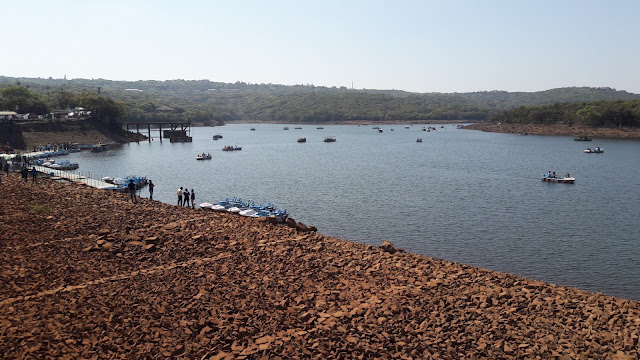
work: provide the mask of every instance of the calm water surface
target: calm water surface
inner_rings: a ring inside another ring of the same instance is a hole
[[[70,160],[80,162],[79,172],[96,176],[122,177],[133,174],[146,176],[156,184],[154,197],[164,202],[176,204],[176,189],[181,186],[196,190],[196,204],[237,196],[261,202],[271,201],[299,221],[316,226],[324,234],[374,245],[390,240],[397,246],[416,253],[621,297],[640,300],[640,141],[597,139],[591,142],[574,142],[571,137],[523,136],[462,130],[450,124],[429,133],[420,131],[422,124],[405,129],[403,125],[383,126],[384,133],[379,133],[370,126],[324,125],[321,131],[310,125],[302,125],[303,129],[282,130],[284,125],[233,124],[222,127],[192,129],[193,143],[146,142],[122,145],[103,153],[84,152],[70,155]],[[577,178],[576,184],[551,184],[540,181],[540,175],[549,170],[564,174],[568,172]],[[605,154],[584,154],[586,146],[605,148]],[[195,155],[210,151],[213,160],[195,161]],[[242,151],[222,152],[223,145],[242,145]],[[323,143],[322,138],[332,135],[338,139],[336,143]],[[223,140],[212,141],[214,133],[223,133]],[[307,143],[296,143],[297,136],[306,136]],[[415,143],[417,137],[424,138],[422,143]],[[149,196],[145,188],[141,195]]]

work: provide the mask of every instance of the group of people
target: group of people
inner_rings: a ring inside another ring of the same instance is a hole
[[[127,186],[132,202],[137,203],[137,199],[136,194],[137,187],[133,179],[130,179],[129,183]],[[149,200],[153,200],[154,185],[151,179],[148,181],[149,191]]]
[[[178,202],[178,206],[183,206],[195,208],[195,192],[192,188],[190,192],[188,188],[185,188],[181,187],[177,190]]]
[[[547,177],[550,178],[554,178],[554,179],[558,177],[559,176],[557,176],[555,171],[551,172],[553,171],[549,170],[548,175]],[[570,174],[568,172],[565,176],[565,178],[570,178]]]

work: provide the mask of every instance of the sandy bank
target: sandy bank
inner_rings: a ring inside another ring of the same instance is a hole
[[[465,129],[478,130],[489,132],[512,133],[516,133],[532,135],[546,135],[569,136],[584,136],[606,138],[627,138],[640,139],[640,128],[603,128],[581,127],[561,125],[514,124],[497,123],[475,123],[461,128]]]
[[[558,358],[637,359],[640,330],[640,303],[558,286],[408,253],[389,254],[378,248],[311,233],[299,233],[287,227],[234,216],[184,208],[145,200],[133,205],[125,195],[44,180],[34,184],[22,184],[17,173],[2,178],[0,204],[0,353],[6,358],[313,358],[413,358],[474,359]]]

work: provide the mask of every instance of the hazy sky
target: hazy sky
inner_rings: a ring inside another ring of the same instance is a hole
[[[3,24],[0,28],[3,49],[0,61],[0,75],[17,77],[98,78],[119,80],[208,79],[212,81],[287,84],[310,84],[375,89],[397,89],[419,92],[464,92],[490,90],[533,91],[572,86],[607,86],[640,94],[640,0],[413,0],[314,0],[213,1],[197,0],[162,1],[122,0],[0,0]]]

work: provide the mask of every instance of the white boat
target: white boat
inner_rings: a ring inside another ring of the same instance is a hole
[[[227,211],[230,213],[232,213],[237,214],[241,212],[239,211],[243,211],[239,208],[234,206],[234,207],[229,208]]]
[[[208,160],[212,159],[212,155],[209,153],[205,154],[204,152],[203,154],[199,154],[196,156],[196,160]]]
[[[548,182],[565,183],[569,183],[573,184],[574,183],[576,179],[574,177],[568,176],[569,174],[568,175],[564,177],[560,177],[556,175],[548,174],[548,173],[542,175],[542,181]]]
[[[604,151],[604,149],[600,147],[593,148],[595,149],[588,148],[584,150],[584,153],[603,153]]]
[[[258,214],[258,211],[257,211],[253,209],[246,209],[248,210],[243,210],[239,212],[239,215],[247,217],[251,217]]]
[[[228,210],[223,206],[218,204],[214,205],[210,208],[214,211],[224,211]]]
[[[208,203],[204,202],[206,203],[202,203],[198,206],[201,208],[206,209],[210,209],[214,206],[212,205],[214,204]]]

